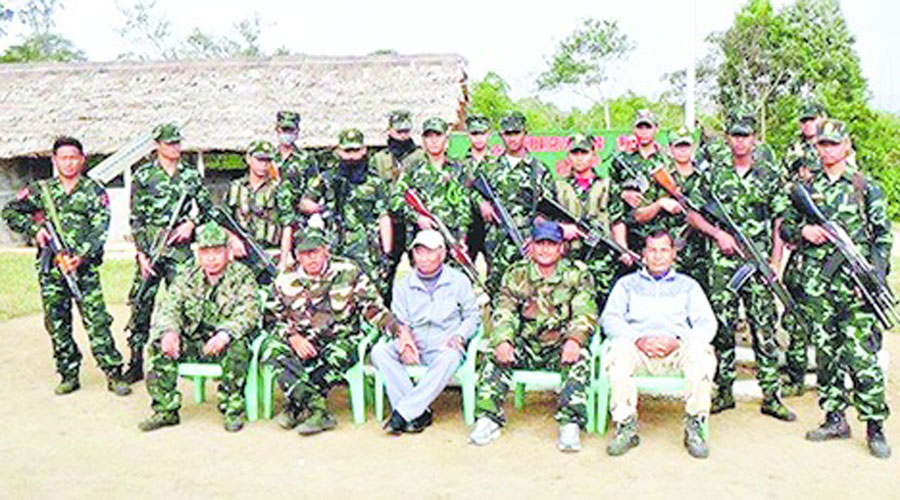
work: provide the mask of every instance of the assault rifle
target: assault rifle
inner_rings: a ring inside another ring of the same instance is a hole
[[[479,173],[471,186],[487,201],[492,205],[499,221],[500,225],[509,238],[512,240],[522,257],[527,257],[527,253],[525,249],[525,241],[510,215],[499,199],[496,195],[483,173]]]

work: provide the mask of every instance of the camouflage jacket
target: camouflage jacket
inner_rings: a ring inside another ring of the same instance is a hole
[[[622,222],[628,224],[627,218],[630,208],[621,196],[623,190],[637,190],[644,194],[651,186],[650,174],[653,170],[661,166],[665,167],[671,163],[670,158],[658,149],[646,159],[638,151],[628,152],[623,151],[614,153],[609,170],[610,179],[609,198],[609,215],[610,225]]]
[[[424,151],[421,147],[417,148],[399,160],[386,148],[372,155],[372,162],[378,175],[384,180],[389,183],[397,182],[402,173],[406,172],[411,165],[426,160],[426,156]]]
[[[187,202],[176,224],[192,219],[197,227],[213,216],[214,206],[209,192],[203,184],[199,171],[193,166],[180,161],[173,176],[169,176],[156,160],[139,167],[133,176],[131,194],[131,207],[130,224],[135,245],[138,251],[148,255],[153,251],[152,246],[159,232],[165,230],[176,204],[183,193],[188,192]],[[189,246],[190,242],[185,242],[172,247],[181,247],[182,253]]]
[[[796,175],[799,168],[805,167],[811,171],[816,171],[821,169],[818,154],[816,150],[814,142],[807,140],[801,135],[788,149],[784,157],[784,169],[783,174],[785,178],[792,178]]]
[[[278,329],[284,341],[296,332],[320,347],[333,338],[341,338],[347,340],[357,340],[363,337],[360,323],[364,320],[382,330],[395,330],[396,324],[393,315],[384,305],[376,288],[358,265],[347,258],[332,256],[320,276],[309,276],[298,266],[279,274],[275,281],[275,298],[268,306],[268,313],[273,314],[279,323]]]
[[[556,184],[557,201],[568,211],[576,217],[583,218],[591,223],[606,229],[609,227],[608,213],[609,179],[597,177],[592,178],[589,188],[585,188],[579,184],[574,175],[561,179],[557,179]],[[575,240],[571,243],[573,255],[580,255],[581,241]]]
[[[505,341],[512,341],[517,335],[545,346],[559,344],[565,339],[574,338],[582,347],[586,344],[597,321],[597,308],[594,298],[594,284],[588,269],[583,263],[563,258],[558,263],[553,275],[548,278],[543,278],[534,263],[529,260],[520,261],[512,265],[503,276],[498,298],[492,319],[493,333],[490,345],[494,347]]]
[[[823,170],[815,173],[811,183],[806,186],[812,198],[825,217],[843,227],[865,257],[885,276],[889,266],[892,242],[891,223],[887,213],[887,200],[880,186],[856,170],[848,167],[838,179],[832,183]],[[804,225],[817,223],[792,204],[788,209],[780,230],[786,241],[799,245],[804,258],[809,258],[822,263],[838,250],[831,244],[813,245],[802,238],[801,232]]]
[[[470,193],[466,187],[466,180],[462,165],[448,158],[442,166],[433,165],[427,159],[410,165],[394,185],[390,203],[390,210],[395,213],[401,213],[406,220],[408,229],[415,233],[417,214],[404,202],[404,194],[407,189],[414,189],[431,212],[460,237],[471,222]]]
[[[662,209],[650,220],[640,224],[635,218],[636,209],[625,204],[626,215],[625,222],[629,230],[630,239],[634,240],[635,248],[642,248],[644,239],[648,236],[662,230],[666,231],[675,239],[676,247],[683,248],[687,238],[695,239],[699,245],[706,238],[701,233],[690,228],[687,223],[686,212],[671,214]],[[702,196],[701,191],[705,181],[704,177],[696,167],[692,174],[686,177],[682,176],[673,165],[664,167],[669,172],[684,195],[689,198]],[[650,186],[644,194],[639,208],[648,206],[663,198],[673,198],[662,186],[652,180]]]
[[[250,184],[250,178],[248,174],[241,178],[233,180],[230,184],[224,202],[234,218],[256,242],[265,247],[279,247],[281,239],[281,227],[278,223],[277,218],[276,195],[279,184],[275,179],[269,179],[255,189]]]
[[[218,283],[214,285],[208,283],[205,273],[197,263],[193,263],[177,276],[162,298],[158,309],[153,316],[153,324],[151,328],[151,338],[156,338],[169,331],[178,332],[183,339],[205,341],[217,332],[224,331],[233,339],[248,337],[257,326],[260,318],[260,308],[256,296],[257,287],[253,272],[241,263],[231,262],[227,266]]]
[[[498,161],[498,157],[488,154],[481,160],[476,160],[471,153],[471,151],[467,151],[464,156],[456,160],[463,166],[463,170],[466,178],[472,181],[478,173],[485,173],[490,170],[490,166]]]
[[[309,180],[319,174],[316,160],[311,153],[294,148],[294,152],[286,158],[281,157],[280,153],[276,153],[273,163],[277,168],[281,176],[281,180],[276,191],[277,221],[281,226],[299,225],[303,220],[299,207],[300,201],[305,195]]]
[[[524,235],[530,234],[530,229],[536,215],[536,206],[542,195],[552,199],[556,197],[556,185],[545,165],[531,154],[527,154],[514,168],[507,154],[497,158],[495,163],[485,166],[485,175],[494,191],[500,199],[516,225]],[[488,238],[506,238],[505,232],[497,225],[493,224],[488,227]]]
[[[107,238],[110,216],[109,199],[105,190],[99,183],[85,176],[80,176],[71,193],[67,194],[58,177],[30,183],[19,191],[3,210],[3,216],[12,231],[23,234],[29,239],[33,239],[40,228],[41,220],[49,220],[48,210],[44,205],[39,182],[46,183],[60,220],[59,234],[64,243],[74,254],[90,262],[99,264],[102,260],[104,244]]]

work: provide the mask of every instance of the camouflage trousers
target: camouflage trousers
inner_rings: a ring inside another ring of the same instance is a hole
[[[293,350],[288,343],[280,338],[270,338],[264,349],[263,361],[273,368],[276,380],[285,397],[287,408],[295,412],[306,409],[323,411],[327,409],[327,395],[330,388],[344,381],[344,373],[358,361],[357,351],[359,339],[332,339],[323,345],[317,347],[318,352],[315,357],[303,360]]]
[[[515,341],[515,362],[510,365],[502,365],[496,362],[492,350],[482,354],[483,362],[478,372],[477,392],[475,414],[476,418],[487,417],[502,425],[506,422],[503,405],[512,380],[513,370],[543,370],[560,372],[562,377],[562,388],[559,394],[555,419],[561,425],[576,422],[583,430],[587,422],[587,388],[589,384],[589,353],[587,349],[582,349],[577,361],[572,364],[562,364],[560,360],[562,343],[545,346],[518,338]]]
[[[56,266],[47,271],[38,273],[44,314],[45,326],[51,338],[57,372],[63,377],[77,377],[82,356],[73,338],[72,331],[72,305],[73,297],[66,284],[61,272]],[[108,313],[104,301],[98,269],[96,265],[84,264],[76,274],[76,282],[84,296],[83,303],[75,303],[79,308],[93,355],[100,369],[110,376],[118,376],[122,365],[122,356],[116,348],[110,329],[112,318]]]
[[[194,257],[188,253],[180,252],[173,258],[163,258],[159,260],[156,266],[157,275],[149,277],[144,301],[134,301],[134,296],[143,281],[138,265],[130,292],[129,299],[132,310],[132,317],[129,325],[130,333],[128,339],[128,343],[131,348],[132,352],[142,352],[149,339],[150,322],[161,280],[165,280],[166,286],[170,285],[181,268],[190,262]]]
[[[338,254],[352,260],[360,266],[378,290],[384,300],[384,304],[390,304],[391,294],[391,274],[392,268],[390,257],[382,253],[376,241],[367,241],[368,235],[354,232],[345,234],[346,239],[339,247]]]
[[[773,294],[762,282],[759,276],[755,276],[745,282],[739,292],[732,292],[727,285],[735,271],[741,266],[742,261],[736,258],[728,258],[714,250],[713,266],[711,270],[709,300],[719,324],[713,343],[719,361],[715,382],[720,392],[730,392],[736,378],[735,331],[739,318],[740,305],[744,305],[752,341],[752,346],[757,365],[757,379],[765,397],[779,395],[780,387],[777,364],[778,360],[775,334],[777,321],[777,311]]]
[[[501,229],[494,227],[490,231],[486,238],[485,245],[486,258],[488,263],[488,271],[486,283],[489,296],[493,297],[497,296],[500,288],[502,277],[511,264],[516,262],[522,258],[517,247]],[[523,232],[523,235],[531,233]]]
[[[707,242],[696,241],[696,238],[689,238],[684,242],[684,246],[678,249],[675,265],[676,270],[691,277],[699,283],[705,292],[709,293],[710,279],[709,272],[711,266],[709,248]]]
[[[163,354],[161,348],[161,337],[155,339],[148,348],[149,368],[146,379],[147,391],[152,400],[151,408],[156,412],[176,412],[181,408],[182,396],[177,387],[179,363],[197,362],[202,363],[217,363],[221,365],[223,374],[218,383],[217,394],[218,410],[227,416],[243,416],[245,407],[244,391],[251,354],[248,340],[244,338],[232,338],[221,353],[216,356],[205,356],[202,352],[204,342],[213,336],[214,331],[200,338],[181,338],[181,352],[178,359],[171,359]]]
[[[878,362],[877,352],[882,348],[882,335],[874,313],[857,297],[850,279],[840,271],[833,276],[823,276],[823,266],[819,262],[803,267],[804,294],[798,300],[808,318],[817,318],[813,325],[812,340],[816,349],[818,400],[820,407],[827,412],[843,412],[852,401],[861,420],[885,420],[890,413],[885,398],[885,376]],[[852,383],[852,390],[848,390],[846,382],[848,375]]]
[[[786,365],[784,369],[791,384],[799,384],[803,382],[808,366],[808,347],[813,342],[812,333],[792,314],[782,314],[782,326],[789,335],[789,344],[785,353]],[[808,285],[804,278],[803,260],[801,255],[793,255],[790,260],[784,272],[783,281],[790,294],[799,302],[806,300],[809,296],[806,290]]]

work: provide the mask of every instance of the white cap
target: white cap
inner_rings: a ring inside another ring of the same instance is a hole
[[[438,231],[431,229],[426,229],[417,233],[411,246],[414,247],[421,245],[433,250],[441,248],[445,248],[445,244],[443,236]]]

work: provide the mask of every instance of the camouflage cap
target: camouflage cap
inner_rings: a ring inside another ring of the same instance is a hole
[[[196,241],[199,248],[217,247],[226,245],[228,241],[228,236],[225,230],[218,224],[214,222],[209,222],[202,225],[196,229]]]
[[[300,119],[301,119],[299,113],[292,111],[280,111],[276,113],[276,123],[278,128],[289,129],[299,129]]]
[[[817,129],[816,140],[817,143],[825,142],[840,143],[848,137],[845,123],[837,120],[827,119],[822,122]]]
[[[656,118],[654,114],[651,110],[647,109],[641,109],[635,112],[635,116],[633,120],[633,127],[636,127],[642,124],[647,124],[653,127],[656,127],[658,123]]]
[[[500,120],[499,127],[502,132],[520,132],[525,130],[526,124],[526,117],[519,111],[509,111]]]
[[[540,220],[542,221],[536,222],[532,230],[532,238],[535,242],[545,240],[549,240],[558,243],[563,241],[563,230],[559,223],[555,221],[545,220]]]
[[[412,130],[412,121],[410,112],[405,110],[393,110],[389,116],[389,128],[396,130]]]
[[[155,126],[152,133],[154,140],[158,142],[178,142],[182,140],[182,136],[180,128],[175,123],[166,123]]]
[[[589,151],[593,150],[594,137],[580,133],[577,133],[570,136],[568,150],[570,152],[578,150]]]
[[[686,126],[681,126],[673,133],[671,137],[670,144],[674,146],[681,144],[694,144],[694,138],[692,133]]]
[[[815,102],[809,102],[802,105],[799,110],[799,120],[813,119],[818,116],[826,116],[826,111],[824,106],[819,103]]]
[[[489,118],[480,114],[471,114],[467,116],[465,123],[467,131],[472,133],[487,132],[491,130],[491,123]]]
[[[756,124],[756,116],[752,109],[747,105],[736,105],[729,113],[728,123],[726,131],[728,135],[751,135],[755,132]]]
[[[445,135],[449,127],[448,123],[440,117],[430,117],[424,121],[422,128],[423,134],[427,132],[437,132]]]
[[[294,236],[294,245],[295,251],[305,251],[327,246],[329,243],[323,230],[316,227],[306,227],[301,231],[297,231]]]
[[[340,132],[338,136],[338,146],[342,149],[346,150],[351,149],[361,149],[364,145],[364,134],[358,129],[345,129]]]
[[[275,149],[271,142],[263,140],[254,140],[249,145],[247,149],[247,154],[260,159],[271,159],[274,155],[276,150]]]

